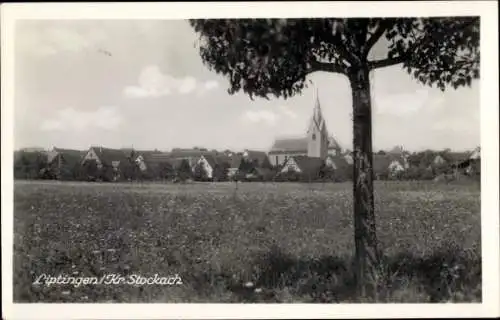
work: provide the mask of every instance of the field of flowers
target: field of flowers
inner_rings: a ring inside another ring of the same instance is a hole
[[[153,184],[118,184],[38,182],[15,182],[14,197],[14,302],[332,302],[353,302],[368,301],[353,292],[352,254],[354,249],[351,184],[240,183],[236,189],[235,183]],[[375,189],[378,236],[384,252],[384,264],[377,302],[404,302],[481,301],[480,190],[477,184],[444,184],[432,182],[376,182]],[[32,283],[43,274],[50,276],[67,275],[74,277],[107,277],[106,283],[42,285]],[[183,283],[143,285],[108,281],[111,274],[131,280],[131,275],[165,277],[177,275]]]

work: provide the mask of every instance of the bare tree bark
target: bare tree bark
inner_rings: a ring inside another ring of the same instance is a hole
[[[352,91],[353,113],[353,158],[354,162],[353,169],[354,216],[355,238],[355,259],[357,283],[359,294],[364,296],[370,293],[376,283],[377,269],[380,260],[377,241],[374,208],[373,183],[373,169],[371,103],[369,72],[368,66],[363,66],[350,71],[349,78]]]

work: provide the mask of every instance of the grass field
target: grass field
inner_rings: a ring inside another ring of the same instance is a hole
[[[171,185],[153,184],[114,184],[39,182],[16,182],[14,192],[14,302],[370,302],[477,302],[481,300],[480,192],[477,184],[441,184],[430,182],[376,182],[375,195],[378,235],[384,254],[384,267],[377,297],[368,299],[357,296],[353,291],[352,255],[354,249],[351,184],[305,184],[241,183],[236,191],[232,183]],[[33,281],[40,275],[104,276],[114,273],[123,276],[134,274],[147,277],[156,274],[162,277],[178,274],[183,283],[171,286],[118,284],[112,285],[32,285]]]

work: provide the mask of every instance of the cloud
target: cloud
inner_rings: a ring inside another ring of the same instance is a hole
[[[278,121],[279,119],[279,115],[278,115],[272,111],[268,110],[261,110],[257,111],[249,110],[242,115],[242,119],[247,122],[254,123],[264,123],[271,126],[275,125]]]
[[[198,89],[199,94],[212,90],[218,87],[218,83],[213,80],[202,83],[198,82],[194,77],[189,76],[181,78],[177,78],[168,74],[163,74],[159,67],[155,65],[151,65],[142,69],[138,79],[138,85],[130,86],[126,86],[123,92],[126,97],[131,98],[153,98],[170,95],[171,94],[189,94]]]
[[[247,123],[254,123],[252,124],[264,123],[270,126],[276,125],[278,121],[282,120],[284,116],[291,119],[298,119],[298,115],[294,112],[288,107],[283,105],[281,105],[274,109],[270,108],[261,110],[248,110],[242,114],[241,119],[242,120]]]
[[[377,113],[382,114],[388,114],[400,116],[407,116],[413,114],[418,111],[427,104],[430,98],[428,90],[423,89],[415,92],[412,92],[397,94],[382,95],[378,97],[376,95],[374,98],[374,108]]]
[[[208,92],[216,89],[219,87],[219,83],[217,81],[213,80],[208,80],[210,81],[207,81],[198,87],[197,94],[199,96],[204,94]]]
[[[215,89],[219,86],[218,82],[214,80],[210,80],[210,81],[205,82],[204,87],[204,89],[208,91],[209,90]]]
[[[288,107],[283,105],[280,105],[279,108],[282,113],[288,117],[292,119],[297,119],[298,117],[299,116]]]
[[[481,131],[476,124],[479,119],[473,116],[469,118],[461,118],[450,116],[445,119],[440,121],[435,122],[432,126],[432,130],[453,134],[474,135],[479,133]]]
[[[42,57],[50,56],[64,52],[71,52],[75,53],[92,48],[98,48],[98,44],[105,39],[105,35],[101,32],[97,30],[89,29],[85,31],[77,30],[71,28],[67,26],[63,27],[47,26],[34,24],[22,29],[16,33],[17,37],[18,47],[21,53]]]
[[[176,80],[178,81],[178,89],[179,93],[183,94],[187,94],[195,90],[197,85],[196,79],[192,77],[187,77],[185,78],[180,80]]]
[[[80,131],[92,129],[98,129],[113,130],[119,127],[123,122],[123,118],[119,113],[117,108],[113,107],[102,107],[97,110],[89,112],[79,111],[72,108],[67,108],[59,111],[55,118],[49,119],[42,122],[41,126],[41,130],[46,131]]]

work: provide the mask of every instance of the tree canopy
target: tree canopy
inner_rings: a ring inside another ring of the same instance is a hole
[[[229,93],[234,93],[241,90],[252,98],[256,96],[266,98],[270,96],[288,98],[301,91],[306,85],[306,75],[316,71],[324,71],[349,75],[353,69],[366,66],[371,70],[378,68],[399,64],[418,81],[426,85],[438,87],[443,91],[448,84],[455,88],[461,86],[470,85],[472,80],[479,77],[479,17],[441,17],[437,18],[351,18],[313,19],[240,19],[190,20],[191,25],[200,35],[200,53],[203,61],[212,70],[227,77],[230,83]],[[373,61],[368,60],[369,52],[377,42],[385,40],[387,58]]]

